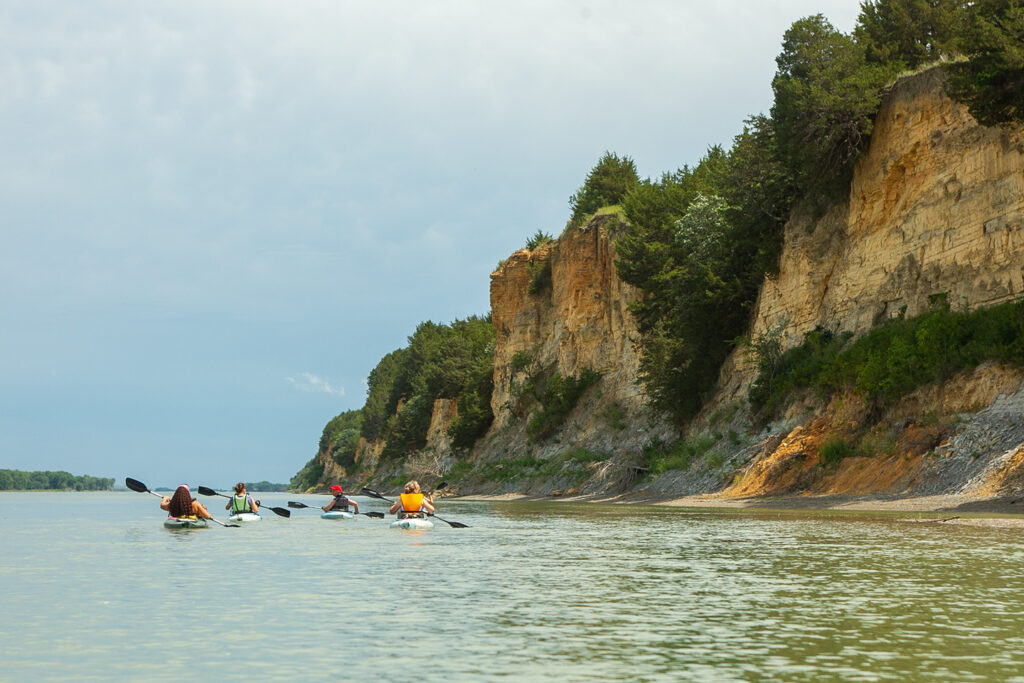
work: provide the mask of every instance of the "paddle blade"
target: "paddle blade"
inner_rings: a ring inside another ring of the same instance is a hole
[[[361,490],[363,494],[376,498],[383,500],[390,500],[383,495],[377,492],[370,489],[364,487]]]
[[[365,513],[362,513],[369,517],[373,518],[382,519],[385,517],[384,513],[378,512],[369,512]]]
[[[269,507],[268,509],[272,510],[276,514],[283,517],[288,518],[290,517],[291,513],[289,510],[283,508],[277,507]],[[260,507],[263,509],[263,506]]]
[[[203,495],[210,496],[216,496],[220,494],[212,489],[204,486],[198,486],[198,492]]]
[[[445,520],[441,521],[446,521],[451,527],[456,528],[469,528],[468,525],[463,523]]]
[[[311,507],[303,503],[294,501],[288,501],[287,504],[288,507],[301,509]]]
[[[149,490],[147,486],[143,483],[130,477],[126,477],[125,482],[127,487],[132,490],[138,492],[148,492]]]

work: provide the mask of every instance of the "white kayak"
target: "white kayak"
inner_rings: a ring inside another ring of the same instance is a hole
[[[434,523],[428,519],[420,518],[407,518],[396,520],[390,524],[390,528],[396,528],[406,530],[418,530],[422,531],[434,529]]]
[[[331,510],[322,513],[320,518],[329,519],[351,519],[355,516],[352,512],[341,510]]]
[[[206,519],[193,516],[187,517],[178,517],[168,516],[163,523],[166,528],[175,529],[186,529],[207,528],[209,524]]]
[[[228,522],[253,522],[262,520],[262,516],[257,513],[249,512],[241,512],[239,513],[232,514],[227,517]]]

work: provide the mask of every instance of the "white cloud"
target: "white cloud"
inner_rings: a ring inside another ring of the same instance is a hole
[[[335,396],[345,396],[345,391],[343,387],[334,387],[328,380],[308,372],[303,372],[300,380],[293,377],[286,377],[286,381],[293,386],[303,391],[315,393],[324,393]]]

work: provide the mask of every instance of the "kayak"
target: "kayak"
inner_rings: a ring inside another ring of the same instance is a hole
[[[257,513],[249,512],[241,512],[239,513],[231,514],[226,518],[231,522],[253,522],[262,520],[262,516]]]
[[[351,519],[355,516],[352,512],[340,510],[331,510],[322,513],[320,518],[329,519]]]
[[[206,519],[193,516],[187,517],[178,517],[168,516],[163,523],[166,528],[175,529],[188,529],[207,528],[209,524]]]
[[[390,528],[397,528],[405,530],[430,530],[434,528],[434,524],[430,520],[422,518],[408,518],[395,521],[390,524]]]

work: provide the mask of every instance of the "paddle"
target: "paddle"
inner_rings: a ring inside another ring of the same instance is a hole
[[[260,509],[271,509],[275,514],[287,518],[291,516],[291,511],[284,508],[267,506],[257,501],[256,502]],[[198,490],[200,494],[210,496],[219,496],[231,499],[232,496],[220,493],[210,488],[203,486],[199,486]]]
[[[292,501],[288,501],[287,505],[290,507],[299,509],[304,508],[314,508],[322,510],[322,508],[317,506],[310,506],[300,502]],[[373,518],[383,519],[385,515],[379,512],[360,512],[352,514],[361,514]]]
[[[160,494],[152,491],[143,483],[137,480],[127,477],[126,477],[125,482],[127,487],[136,492],[145,492],[163,498]],[[240,524],[230,523],[225,523],[211,517],[207,518],[224,527],[240,527]]]
[[[393,504],[394,502],[383,495],[377,492],[364,487],[360,490],[366,495],[386,501]],[[468,525],[463,523],[447,520],[434,514],[430,515],[448,524],[454,528],[468,528]],[[443,488],[443,483],[442,485],[438,488]]]

